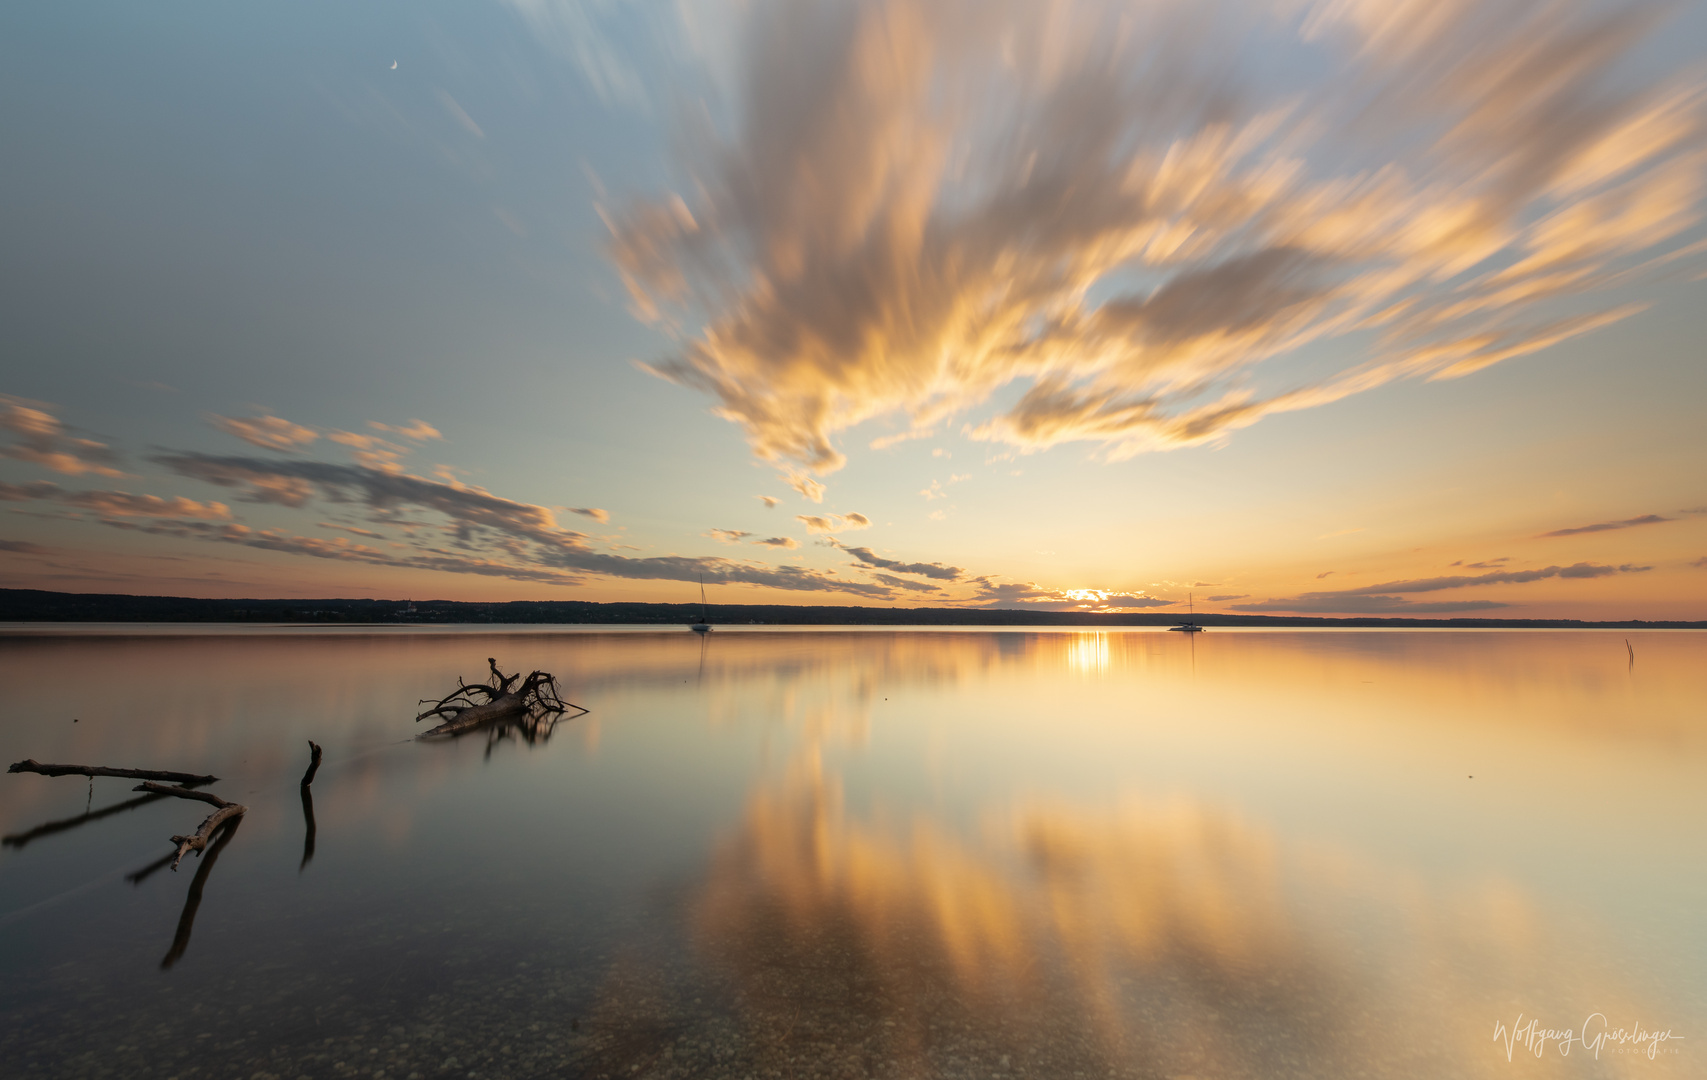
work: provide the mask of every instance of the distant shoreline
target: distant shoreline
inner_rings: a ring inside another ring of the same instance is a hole
[[[685,625],[698,620],[702,608],[697,604],[558,601],[465,602],[352,599],[212,599],[0,589],[0,622],[57,623],[195,623],[401,626],[459,624]],[[713,625],[985,626],[1084,627],[1171,626],[1183,622],[1186,614],[1057,612],[1020,608],[866,607],[715,604],[710,611]],[[1707,620],[1613,620],[1276,616],[1202,613],[1191,620],[1205,627],[1443,628],[1480,629],[1707,629]]]

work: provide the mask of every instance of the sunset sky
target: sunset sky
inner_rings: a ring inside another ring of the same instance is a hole
[[[462,2],[141,5],[71,1],[0,9],[0,587],[212,596],[696,601],[702,574],[714,603],[1034,606],[1241,612],[1707,619],[1707,6],[1519,0],[1034,1],[1030,0],[501,0]]]

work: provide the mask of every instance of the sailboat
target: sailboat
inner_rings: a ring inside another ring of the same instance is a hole
[[[703,580],[703,575],[700,575],[700,587],[702,603],[702,616],[700,621],[692,624],[691,629],[697,633],[703,634],[712,631],[709,619]]]
[[[1188,619],[1184,623],[1169,628],[1170,631],[1176,631],[1190,633],[1202,632],[1204,628],[1194,622],[1194,595],[1188,592]]]

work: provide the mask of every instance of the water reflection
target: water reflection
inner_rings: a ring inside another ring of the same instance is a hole
[[[314,855],[317,827],[314,814],[313,801],[310,786],[304,782],[299,788],[305,829],[302,854],[297,870],[300,874],[312,859]]]
[[[1075,633],[1068,643],[1067,663],[1070,668],[1081,674],[1094,675],[1104,673],[1109,668],[1110,647],[1109,636],[1106,632]]]
[[[189,887],[171,946],[159,964],[162,969],[170,969],[182,958],[188,947],[206,883],[220,854],[236,834],[243,818],[239,815],[224,822],[200,859],[198,867]]]
[[[532,635],[4,642],[12,684],[62,688],[92,666],[115,673],[116,685],[79,686],[75,729],[38,706],[0,716],[0,750],[47,760],[150,760],[219,773],[250,808],[239,847],[223,832],[197,867],[165,962],[157,951],[171,893],[117,883],[139,848],[173,830],[140,799],[89,811],[39,777],[0,784],[0,822],[16,827],[0,858],[1,1010],[29,1020],[0,1026],[0,1057],[52,1062],[42,1074],[75,1075],[67,1015],[95,1010],[108,1020],[89,1048],[149,1061],[207,1031],[232,1075],[385,1075],[958,1076],[1435,1077],[1699,1074],[1697,1057],[1508,1060],[1487,1037],[1519,1012],[1570,1027],[1592,1010],[1691,1036],[1707,999],[1698,965],[1707,877],[1684,857],[1707,805],[1707,744],[1698,705],[1707,694],[1707,653],[1696,636],[1634,635],[1644,671],[1633,677],[1622,635],[1114,633],[687,633]],[[567,694],[596,712],[568,728],[495,728],[441,744],[415,743],[412,702],[489,653],[560,674]],[[175,1014],[169,988],[231,1003],[219,1016]],[[303,784],[301,749],[309,735],[327,745],[327,774]],[[217,852],[223,854],[218,902],[199,907]],[[316,812],[338,826],[316,847]],[[128,875],[159,884],[161,862]]]
[[[782,1071],[791,1063],[850,1059],[856,1074],[983,1075],[1018,1068],[1039,1075],[1384,1076],[1506,1076],[1510,1063],[1485,1052],[1474,1036],[1507,1012],[1515,990],[1530,1013],[1563,1018],[1597,1010],[1628,1019],[1677,1011],[1636,994],[1607,958],[1580,940],[1565,959],[1547,955],[1536,901],[1501,886],[1464,896],[1435,895],[1419,882],[1341,853],[1289,852],[1273,833],[1208,805],[1129,798],[1108,809],[1024,802],[988,821],[980,841],[969,841],[927,815],[886,829],[847,813],[837,779],[812,758],[795,764],[784,781],[753,796],[739,830],[721,845],[694,907],[699,947],[731,977],[749,1030],[752,1068]],[[1674,1062],[1641,1060],[1642,1075],[1671,1075]],[[1605,1061],[1596,1075],[1634,1075],[1629,1061]]]
[[[20,833],[9,834],[0,839],[0,845],[13,848],[23,848],[31,842],[42,837],[59,833],[149,804],[166,797],[155,793],[148,793],[137,797],[69,818],[40,824]]]
[[[139,886],[149,878],[172,863],[177,856],[174,850],[139,869],[125,875],[125,880],[135,886]]]

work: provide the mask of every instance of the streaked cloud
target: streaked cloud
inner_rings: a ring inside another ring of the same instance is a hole
[[[750,532],[728,529],[713,528],[707,531],[704,535],[725,544],[733,544],[738,543],[745,538],[752,535]]]
[[[167,497],[108,490],[68,491],[56,483],[41,481],[25,484],[0,483],[0,501],[45,500],[103,515],[124,517],[137,516],[210,520],[225,520],[230,518],[229,508],[223,503],[198,501],[182,497]]]
[[[1247,598],[1250,594],[1226,594],[1222,595],[1217,595],[1206,597],[1210,602],[1223,602]]]
[[[485,134],[483,130],[454,97],[442,89],[436,90],[436,96],[447,116],[460,126],[464,131],[478,139],[485,139]]]
[[[568,507],[568,512],[587,517],[599,523],[604,524],[608,523],[610,519],[608,512],[604,509],[588,507]]]
[[[854,511],[845,515],[832,514],[826,515],[797,515],[796,519],[804,524],[811,533],[828,533],[868,529],[872,523],[866,515]]]
[[[1360,595],[1341,597],[1312,598],[1307,596],[1269,600],[1258,603],[1234,605],[1233,610],[1252,613],[1347,614],[1391,615],[1395,617],[1407,617],[1492,611],[1509,607],[1507,603],[1478,600],[1421,602],[1411,601],[1399,596]]]
[[[883,584],[891,587],[909,591],[925,593],[936,593],[941,592],[941,587],[933,584],[905,579],[874,571],[871,576]]]
[[[318,496],[335,505],[358,504],[371,512],[375,523],[420,530],[423,524],[401,516],[427,510],[447,519],[431,532],[445,536],[453,551],[412,537],[407,545],[413,553],[395,554],[339,539],[329,541],[231,525],[221,532],[189,522],[144,526],[107,520],[106,524],[307,555],[406,568],[487,575],[564,585],[580,583],[586,574],[634,580],[668,580],[747,584],[788,591],[839,592],[875,599],[889,599],[894,594],[887,587],[798,566],[773,566],[749,560],[663,556],[635,558],[594,551],[585,533],[560,528],[549,508],[508,499],[457,481],[432,480],[396,470],[305,460],[231,457],[171,451],[150,459],[179,475],[240,491],[239,500],[299,509]],[[862,514],[832,515],[841,528],[864,528],[871,523]]]
[[[49,498],[63,491],[59,484],[49,481],[38,481],[22,484],[0,482],[0,501],[26,501]]]
[[[990,604],[1053,600],[1058,596],[1057,591],[1044,588],[1033,582],[1005,582],[996,580],[993,576],[984,575],[971,579],[977,589],[971,601]]]
[[[327,437],[333,442],[351,449],[353,458],[361,465],[383,471],[397,472],[402,470],[402,458],[410,452],[410,448],[377,436],[339,430],[328,432]]]
[[[606,209],[613,258],[640,313],[679,337],[680,347],[649,370],[712,395],[762,458],[784,464],[801,494],[820,500],[804,470],[822,475],[843,465],[837,434],[868,419],[902,413],[917,432],[966,415],[969,435],[1029,450],[1088,440],[1110,458],[1215,440],[1273,413],[1318,407],[1396,380],[1455,378],[1605,326],[1642,308],[1609,294],[1698,221],[1703,181],[1701,85],[1627,62],[1659,26],[1659,7],[1641,2],[1576,8],[1538,0],[1116,6],[964,0],[896,0],[883,4],[763,0],[731,8],[749,44],[722,96],[735,110],[685,113],[685,191]],[[1328,341],[1349,341],[1352,365],[1324,376],[1294,370]],[[1284,80],[1259,83],[1240,59],[1255,48],[1290,60]],[[1026,386],[1005,412],[976,417],[1001,386]]]
[[[0,552],[12,554],[31,556],[41,556],[53,554],[52,549],[31,542],[0,539]]]
[[[1100,599],[1099,606],[1111,609],[1137,609],[1175,606],[1178,602],[1141,594],[1119,593],[1108,593]]]
[[[420,419],[411,419],[407,424],[394,426],[377,421],[369,421],[369,426],[374,429],[388,432],[418,442],[443,439],[442,433],[432,425]]]
[[[314,558],[360,563],[397,568],[478,575],[545,584],[574,585],[584,580],[575,574],[549,568],[522,566],[440,550],[401,555],[341,538],[326,539],[305,537],[274,529],[255,530],[240,524],[215,525],[207,522],[181,521],[143,523],[109,519],[102,524],[131,531],[209,541]]]
[[[1648,571],[1652,567],[1627,564],[1617,566],[1580,562],[1569,566],[1556,565],[1525,571],[1494,571],[1479,575],[1446,576],[1394,581],[1342,590],[1307,592],[1294,597],[1273,599],[1235,606],[1235,610],[1256,612],[1283,611],[1302,613],[1340,612],[1349,613],[1404,612],[1423,614],[1478,610],[1509,606],[1502,603],[1478,601],[1453,601],[1423,604],[1405,599],[1403,594],[1425,593],[1476,586],[1529,583],[1549,579],[1592,579]]]
[[[117,468],[117,457],[107,444],[70,434],[62,423],[48,411],[46,404],[0,394],[0,429],[14,434],[16,440],[0,447],[0,457],[29,463],[67,475],[90,474],[118,478],[124,474]]]
[[[384,534],[371,530],[358,527],[323,521],[317,523],[317,527],[327,529],[347,532],[353,535],[382,540],[388,539]]]
[[[1324,593],[1310,593],[1305,596],[1349,596],[1400,593],[1430,592],[1463,587],[1499,584],[1521,584],[1552,578],[1585,579],[1609,576],[1622,572],[1633,572],[1644,568],[1635,568],[1629,565],[1615,566],[1580,562],[1569,566],[1554,565],[1539,569],[1519,571],[1492,571],[1479,575],[1444,576],[1419,579],[1393,581]]]
[[[791,550],[799,548],[799,542],[791,537],[773,537],[752,541],[752,544],[780,549]]]
[[[1034,582],[1017,582],[1001,581],[994,575],[982,575],[969,580],[977,589],[968,601],[989,606],[1021,604],[1044,610],[1093,610],[1109,611],[1173,606],[1176,602],[1146,595],[1142,593],[1096,588],[1058,589],[1046,588]]]
[[[766,495],[754,496],[763,503],[766,509],[773,509],[782,501],[777,497]]]
[[[212,426],[251,444],[262,448],[286,452],[294,451],[315,441],[320,437],[318,431],[275,416],[265,415],[243,418],[232,418],[211,414],[206,418]]]
[[[569,62],[595,95],[604,103],[648,110],[653,105],[649,81],[633,56],[634,27],[624,22],[650,23],[654,31],[652,44],[668,53],[681,47],[680,38],[687,30],[656,16],[670,11],[669,6],[626,3],[621,0],[500,0],[523,20],[539,41]]]
[[[65,504],[108,515],[182,518],[206,520],[225,520],[231,517],[229,509],[224,503],[214,502],[203,503],[183,497],[163,498],[158,496],[117,491],[84,491],[65,495],[60,501]]]
[[[1541,534],[1541,538],[1550,538],[1623,529],[1644,525],[1661,523],[1675,520],[1654,514],[1647,514],[1638,517],[1617,521],[1604,522],[1583,526],[1564,528]]]
[[[890,571],[915,575],[943,581],[958,581],[965,572],[962,568],[939,563],[907,563],[878,556],[869,547],[853,547],[837,544],[841,549],[851,555],[864,565]]]

